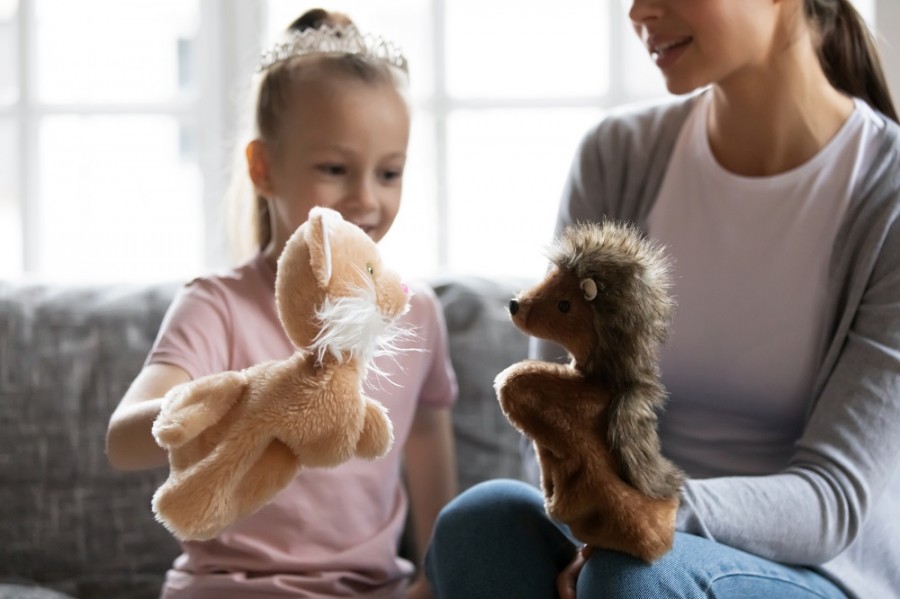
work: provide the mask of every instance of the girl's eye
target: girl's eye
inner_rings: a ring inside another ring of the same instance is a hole
[[[345,166],[338,164],[329,164],[321,164],[316,167],[319,171],[327,175],[334,176],[338,176],[346,174],[347,170]]]
[[[387,170],[383,171],[381,175],[382,179],[389,182],[397,180],[401,178],[403,174],[403,170],[397,169],[395,170]]]

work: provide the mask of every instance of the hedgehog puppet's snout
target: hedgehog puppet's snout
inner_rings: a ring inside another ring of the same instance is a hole
[[[509,308],[510,315],[515,316],[519,309],[519,302],[514,298],[509,301],[508,309]]]

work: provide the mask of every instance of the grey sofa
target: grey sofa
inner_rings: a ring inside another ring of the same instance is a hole
[[[69,597],[146,599],[157,597],[163,576],[179,549],[173,539],[153,518],[149,504],[152,493],[166,477],[166,470],[122,474],[110,468],[103,452],[108,417],[140,367],[179,283],[91,286],[0,282],[0,599]],[[528,340],[509,323],[505,308],[510,297],[525,284],[520,280],[495,281],[476,278],[450,278],[431,281],[441,299],[450,333],[451,355],[460,383],[460,398],[453,412],[461,489],[493,477],[523,478],[518,453],[518,436],[499,411],[491,384],[495,373],[526,356]]]

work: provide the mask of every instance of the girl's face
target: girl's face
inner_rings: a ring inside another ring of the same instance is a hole
[[[292,232],[304,222],[313,205],[334,208],[348,221],[358,225],[376,242],[382,239],[392,225],[399,208],[410,125],[410,115],[407,101],[393,85],[332,78],[328,81],[305,81],[294,90],[295,100],[285,112],[278,139],[271,142],[252,142],[248,152],[251,174],[258,192],[268,199],[272,216],[273,249],[277,257]],[[254,173],[254,154],[261,151],[266,171]]]
[[[773,50],[777,49],[778,22],[784,6],[797,2],[768,0],[632,0],[629,14],[633,27],[663,74],[669,91],[676,94],[684,94],[710,84],[726,84],[730,81],[754,76],[765,71],[767,63],[774,59]]]

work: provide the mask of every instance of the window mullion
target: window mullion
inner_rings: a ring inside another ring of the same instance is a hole
[[[91,116],[98,115],[158,115],[171,116],[182,119],[195,117],[198,100],[192,97],[183,101],[150,103],[145,104],[135,103],[110,104],[94,103],[75,103],[71,104],[53,103],[40,103],[33,101],[29,104],[31,117],[39,119],[44,116],[59,115]]]
[[[41,262],[40,218],[41,212],[39,182],[39,126],[36,105],[37,101],[34,86],[34,76],[36,64],[35,55],[37,45],[34,0],[19,0],[19,7],[17,15],[18,41],[17,55],[18,61],[18,144],[19,162],[17,187],[22,225],[22,268],[25,273],[33,273],[39,270]]]
[[[607,5],[609,13],[609,50],[608,54],[610,62],[609,68],[610,80],[606,105],[611,106],[621,105],[629,100],[629,93],[626,88],[626,69],[627,59],[626,54],[625,33],[623,25],[625,17],[621,2],[617,0],[604,0]]]
[[[255,68],[260,51],[260,43],[265,3],[261,0],[201,0],[202,21],[207,24],[201,32],[200,62],[208,68],[199,69],[202,79],[199,86],[201,93],[196,111],[201,145],[204,149],[199,158],[204,178],[204,210],[206,227],[205,260],[208,267],[225,267],[231,260],[223,201],[235,163],[235,155],[240,149],[235,147],[244,133],[241,129],[250,117],[246,112],[249,108],[246,95],[249,91],[250,76]]]
[[[199,34],[199,51],[194,59],[209,68],[196,68],[201,80],[197,81],[199,93],[198,101],[194,108],[199,146],[198,160],[203,178],[204,250],[204,264],[220,266],[221,262],[216,259],[217,254],[221,254],[225,243],[221,215],[216,209],[222,194],[222,174],[225,170],[222,121],[227,110],[222,99],[230,97],[224,92],[227,88],[227,59],[219,53],[231,30],[226,26],[232,7],[232,2],[218,2],[214,0],[202,0],[200,6],[201,21],[202,25]]]
[[[446,31],[445,4],[444,0],[432,0],[432,22],[433,40],[434,98],[433,105],[435,129],[436,192],[436,218],[438,271],[443,272],[449,268],[450,236],[448,229],[449,217],[448,164],[448,140],[447,131],[449,112],[453,108],[447,94],[446,81]]]

